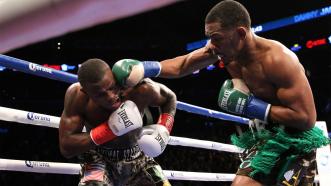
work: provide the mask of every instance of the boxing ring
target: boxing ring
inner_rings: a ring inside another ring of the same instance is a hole
[[[0,159],[0,170],[41,173],[66,174],[72,175],[79,174],[81,168],[81,164],[66,163],[50,162],[23,160]],[[77,82],[77,76],[69,73],[57,70],[19,59],[0,54],[0,66],[2,66],[33,75],[40,76],[52,79],[69,83],[73,83]],[[32,112],[3,107],[0,106],[0,120],[25,124],[56,128],[59,127],[60,118],[55,116]],[[169,141],[169,145],[178,146],[182,146],[198,148],[235,153],[241,153],[242,149],[232,145],[209,141],[181,137],[171,136]],[[222,173],[190,172],[185,171],[163,170],[169,180],[209,181],[224,181],[229,182],[233,180],[236,174]],[[241,117],[193,105],[179,101],[177,101],[177,109],[192,113],[228,121],[232,121],[244,125],[250,125],[252,121],[246,118]],[[315,182],[324,186],[331,182],[331,155],[329,146],[318,148],[316,158],[317,162],[318,174],[315,178]],[[324,135],[328,135],[325,122],[317,122],[316,125],[324,131]]]

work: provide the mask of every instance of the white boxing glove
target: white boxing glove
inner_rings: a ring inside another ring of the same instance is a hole
[[[169,133],[168,129],[164,126],[159,124],[152,124],[154,125],[149,125],[142,128],[138,139],[138,144],[140,148],[147,156],[152,157],[156,157],[158,156],[164,151],[169,140]]]
[[[158,123],[157,121],[158,124],[151,125],[143,127],[139,136],[138,143],[139,146],[142,151],[148,156],[152,157],[156,157],[158,156],[164,151],[169,140],[169,136],[173,126],[174,120],[173,115],[172,115],[168,113],[162,113],[159,118]]]
[[[110,118],[109,116],[108,124],[110,128],[116,136],[120,136],[133,130],[142,127],[143,123],[141,115],[138,108],[135,103],[129,100],[126,100],[128,101],[123,102],[119,108],[111,114]]]
[[[142,127],[143,122],[142,119],[141,115],[135,103],[129,100],[128,100],[124,102],[123,102],[118,109],[111,114],[107,122],[105,122],[92,129],[90,132],[90,136],[92,140],[95,144],[99,145],[112,140],[118,136],[120,136],[129,132],[135,129]]]

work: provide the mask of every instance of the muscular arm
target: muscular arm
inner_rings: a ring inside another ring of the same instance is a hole
[[[270,66],[265,66],[265,71],[268,77],[276,87],[277,89],[276,95],[281,104],[272,106],[269,117],[273,120],[282,124],[286,126],[298,129],[303,131],[308,130],[314,126],[316,119],[316,113],[314,101],[312,92],[308,81],[304,73],[302,66],[296,56],[290,52],[281,55],[277,62],[273,62]]]
[[[168,113],[174,116],[176,111],[176,103],[177,99],[175,93],[165,86],[159,83],[157,83],[149,79],[145,79],[142,83],[143,84],[139,85],[140,99],[138,98],[136,102],[139,108],[140,107],[151,106],[160,107],[162,113]],[[148,98],[146,99],[141,99],[141,97]]]
[[[80,88],[76,86],[78,84],[73,84],[75,85],[70,86],[67,91],[65,97],[64,105],[64,109],[61,117],[59,129],[59,135],[60,149],[61,153],[64,157],[69,158],[82,153],[94,147],[95,145],[91,139],[89,133],[83,133],[82,130],[84,126],[83,121],[81,108],[85,107],[82,99],[80,95]]]
[[[177,78],[185,76],[192,73],[197,70],[201,69],[209,65],[214,63],[218,60],[217,56],[213,55],[211,51],[208,46],[201,48],[194,51],[188,54],[180,56],[174,58],[161,61],[161,67],[162,65],[160,77],[167,78]]]

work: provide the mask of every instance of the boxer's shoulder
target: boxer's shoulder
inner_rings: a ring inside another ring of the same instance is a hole
[[[82,88],[80,84],[78,83],[74,83],[68,87],[66,92],[66,96],[84,96],[82,95],[86,93],[82,92]]]
[[[68,88],[66,92],[65,99],[65,105],[67,109],[70,108],[79,109],[85,108],[85,107],[88,103],[89,99],[86,93],[83,92],[82,88],[79,83],[75,83],[71,85]]]
[[[129,95],[134,96],[134,97],[138,96],[139,97],[144,96],[150,92],[148,91],[150,91],[157,86],[156,82],[155,82],[148,78],[145,78],[138,84],[134,87],[130,89],[126,92],[128,96]]]

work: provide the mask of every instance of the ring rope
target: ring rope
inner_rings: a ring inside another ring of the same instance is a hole
[[[69,83],[73,83],[77,82],[77,75],[46,67],[42,66],[38,64],[19,59],[12,57],[0,54],[0,65],[9,68],[13,69],[30,74],[44,77],[61,81]],[[217,111],[196,106],[183,102],[177,101],[177,109],[182,110],[193,113],[202,115],[219,119],[224,120],[231,121],[239,123],[249,125],[249,119]]]
[[[8,108],[4,107],[0,107],[0,120],[15,122],[26,124],[29,124],[41,126],[45,126],[55,128],[59,127],[60,118],[58,117],[37,113],[26,111]],[[235,153],[241,153],[243,150],[233,145],[215,142],[181,137],[170,136],[169,145],[177,145],[191,147],[207,149],[213,150],[230,152]]]
[[[13,171],[27,172],[42,173],[65,174],[75,175],[79,174],[81,168],[81,164],[68,163],[48,162],[38,161],[20,160],[4,159],[0,159],[0,170]],[[179,171],[167,170],[163,170],[164,173],[169,180],[177,180],[200,181],[232,181],[236,174],[218,173],[213,173],[195,172]]]
[[[0,170],[9,171],[29,172],[38,173],[66,174],[72,175],[76,175],[80,173],[81,168],[81,164],[68,163],[48,162],[39,161],[21,160],[4,159],[0,159]],[[225,182],[226,181],[230,182],[234,180],[235,174],[225,173],[217,173],[195,172],[182,171],[166,170],[162,171],[169,180],[175,180],[198,181],[221,181]],[[319,182],[319,176],[316,174],[314,182],[317,183]]]

